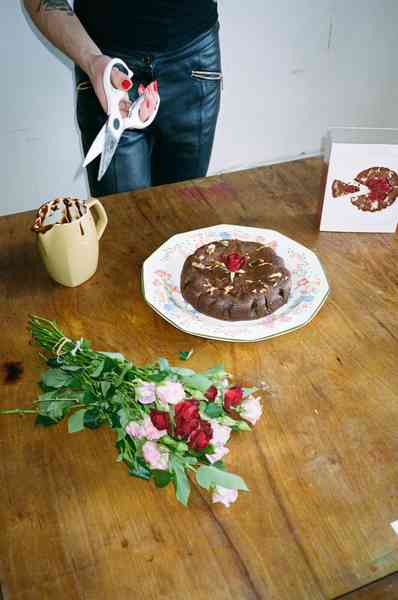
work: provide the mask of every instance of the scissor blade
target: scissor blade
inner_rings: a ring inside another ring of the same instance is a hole
[[[104,149],[105,140],[106,122],[97,135],[88,152],[83,163],[83,167],[85,167],[95,159]]]
[[[98,181],[100,181],[107,169],[113,157],[117,147],[118,143],[123,132],[123,126],[118,131],[114,132],[109,126],[109,122],[107,122],[106,126],[104,147],[101,158],[99,169],[98,177]]]

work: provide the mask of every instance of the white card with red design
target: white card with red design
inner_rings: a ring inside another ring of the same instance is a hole
[[[323,203],[320,227],[320,231],[363,232],[375,232],[392,233],[396,231],[398,222],[398,144],[366,144],[333,142],[331,146],[327,179]]]

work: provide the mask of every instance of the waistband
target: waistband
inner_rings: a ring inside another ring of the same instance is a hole
[[[167,60],[171,58],[175,60],[180,60],[194,52],[198,52],[202,50],[215,40],[218,40],[218,33],[220,28],[219,21],[215,21],[217,22],[208,30],[196,37],[191,41],[183,46],[169,51],[162,52],[140,51],[135,51],[131,54],[116,49],[106,48],[102,48],[103,53],[112,57],[116,56],[122,59],[126,58],[126,62],[130,59],[138,59],[141,63],[144,59],[148,59],[147,64],[160,60]]]

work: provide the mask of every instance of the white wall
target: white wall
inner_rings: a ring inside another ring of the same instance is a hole
[[[222,106],[210,173],[254,166],[319,152],[321,139],[329,125],[397,127],[396,107],[398,96],[396,69],[398,3],[394,0],[281,0],[275,2],[269,0],[224,0],[220,3],[224,82]],[[16,0],[5,0],[0,25],[0,51],[3,58],[0,112],[2,119],[2,137],[0,145],[0,173],[3,192],[0,201],[0,215],[31,209],[57,195],[87,196],[86,176],[79,170],[82,154],[74,114],[73,78],[71,65],[57,53],[49,50],[32,28]]]

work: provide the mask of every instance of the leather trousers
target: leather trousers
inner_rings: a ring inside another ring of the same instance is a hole
[[[129,94],[131,100],[137,98],[139,84],[146,85],[157,79],[161,102],[157,117],[146,130],[125,130],[109,167],[101,181],[97,181],[99,158],[95,159],[87,168],[91,194],[96,197],[205,176],[209,165],[220,104],[222,77],[219,37],[219,26],[217,22],[212,28],[185,46],[174,51],[152,53],[136,52],[132,55],[121,54],[110,49],[102,49],[106,55],[123,59],[134,72],[132,89]],[[80,68],[76,66],[77,100],[77,118],[81,134],[83,148],[85,155],[107,118],[86,75]]]

